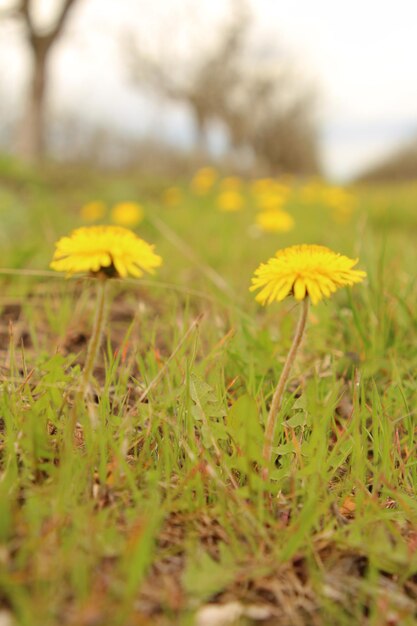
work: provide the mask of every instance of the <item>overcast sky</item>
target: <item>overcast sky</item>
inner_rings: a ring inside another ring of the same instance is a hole
[[[257,34],[268,41],[275,40],[289,49],[298,66],[308,76],[316,80],[321,94],[321,138],[325,168],[331,176],[345,178],[371,163],[413,134],[417,126],[417,0],[352,0],[346,2],[331,0],[251,0]],[[146,34],[151,42],[156,28],[161,29],[161,21],[166,20],[167,37],[174,37],[182,25],[181,10],[184,18],[191,13],[196,24],[197,42],[210,38],[227,0],[79,0],[62,41],[57,48],[52,69],[53,86],[52,104],[104,124],[109,123],[128,133],[164,132],[172,139],[183,139],[191,132],[186,112],[162,105],[152,106],[129,85],[120,41],[128,30]],[[17,25],[10,24],[0,27],[0,114],[7,115],[7,109],[18,111],[27,74],[28,61]],[[38,0],[44,19],[61,0]],[[12,0],[0,0],[0,8],[10,4]]]

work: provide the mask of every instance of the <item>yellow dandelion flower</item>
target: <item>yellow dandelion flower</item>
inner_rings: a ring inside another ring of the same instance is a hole
[[[179,205],[182,199],[182,193],[179,187],[172,186],[165,190],[163,197],[163,202],[167,205],[173,207]]]
[[[270,178],[264,178],[260,179],[257,179],[252,182],[250,186],[252,192],[255,196],[270,192],[274,185],[274,180]]]
[[[282,181],[274,181],[272,188],[272,191],[275,193],[287,197],[291,191],[292,191],[291,186],[285,183],[281,180]]]
[[[328,187],[323,189],[323,201],[331,206],[336,206],[343,202],[352,200],[352,195],[343,188],[334,186],[332,187]]]
[[[259,195],[256,199],[257,204],[260,210],[265,211],[270,211],[277,210],[281,209],[285,202],[286,198],[282,195],[273,192],[271,193],[266,193]]]
[[[154,252],[154,247],[138,237],[131,230],[118,226],[92,226],[75,229],[69,236],[63,237],[56,242],[56,249],[50,267],[55,270],[69,274],[88,272],[97,274],[101,272],[110,276],[115,276],[125,277],[130,274],[135,277],[141,277],[145,271],[150,272],[161,265],[163,259]]]
[[[308,181],[299,189],[299,193],[301,201],[307,204],[316,204],[322,202],[322,197],[323,191],[326,187],[323,181],[317,178],[313,178]]]
[[[256,219],[256,224],[262,231],[274,233],[281,232],[288,232],[294,228],[294,219],[288,212],[281,210],[274,210],[272,211],[263,211],[257,214]]]
[[[91,201],[82,206],[80,210],[80,216],[83,221],[88,222],[94,222],[99,220],[105,215],[106,211],[106,207],[104,203],[100,201]]]
[[[244,199],[241,193],[234,191],[230,190],[228,191],[224,191],[218,195],[217,200],[217,205],[219,209],[223,211],[230,212],[238,211],[242,209],[244,205]]]
[[[332,251],[325,246],[304,244],[296,245],[278,251],[275,256],[266,263],[261,264],[255,272],[250,290],[260,290],[255,299],[263,305],[276,301],[281,301],[291,294],[300,301],[309,296],[312,304],[316,304],[325,297],[330,297],[332,293],[342,286],[349,286],[362,281],[367,274],[363,271],[352,269],[358,261]]]
[[[197,171],[193,178],[191,182],[191,186],[194,192],[200,195],[204,195],[211,189],[215,182],[217,177],[217,173],[214,168],[208,167],[204,167]]]
[[[122,202],[117,204],[112,208],[111,217],[112,222],[120,226],[131,227],[135,226],[143,220],[144,216],[144,210],[140,204],[133,202]]]
[[[330,215],[336,223],[345,224],[351,219],[356,207],[356,200],[353,194],[343,187],[331,186],[324,186],[317,192],[316,202],[322,204],[326,208],[330,210]]]

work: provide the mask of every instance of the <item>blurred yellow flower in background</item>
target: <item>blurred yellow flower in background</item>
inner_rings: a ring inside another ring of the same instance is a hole
[[[114,206],[111,211],[111,221],[120,226],[133,227],[140,223],[144,217],[144,210],[140,204],[133,202],[122,202],[115,205]]]
[[[330,187],[323,191],[323,198],[328,207],[331,209],[331,215],[335,222],[342,224],[346,224],[351,219],[356,207],[356,201],[354,195],[345,189],[340,187]]]
[[[323,201],[327,204],[331,206],[336,206],[342,202],[344,202],[349,196],[348,192],[344,188],[335,186],[329,186],[323,188],[322,193]]]
[[[287,212],[283,210],[271,210],[267,211],[263,211],[257,214],[256,219],[256,224],[262,231],[274,233],[281,232],[288,232],[294,228],[295,223],[293,217]]]
[[[269,178],[263,178],[261,179],[257,179],[251,182],[250,188],[251,192],[255,196],[270,192],[272,188],[274,183],[273,179]]]
[[[265,211],[282,208],[287,200],[291,192],[291,187],[279,181],[271,179],[260,179],[253,182],[251,186],[251,191],[257,206],[260,210]]]
[[[302,300],[309,296],[312,304],[316,304],[325,297],[329,297],[340,287],[349,286],[362,281],[366,276],[366,272],[352,269],[357,263],[359,259],[351,259],[345,256],[334,252],[324,246],[303,244],[293,246],[277,251],[276,255],[267,262],[260,265],[255,272],[250,289],[252,291],[260,289],[256,297],[257,301],[264,305],[276,301],[283,301],[288,295],[293,294],[296,300]]]
[[[309,204],[320,205],[322,208],[330,210],[330,214],[334,221],[341,224],[345,224],[351,219],[356,207],[356,200],[353,194],[348,190],[342,187],[329,185],[318,179],[313,179],[300,189],[300,199],[302,203]]]
[[[215,169],[211,167],[204,167],[197,171],[193,178],[191,182],[191,186],[194,192],[200,195],[206,194],[213,186],[217,178],[217,173]]]
[[[307,204],[314,204],[319,203],[322,199],[322,194],[325,184],[321,180],[317,178],[313,178],[308,181],[299,189],[300,197],[301,201]]]
[[[174,186],[167,188],[164,192],[163,197],[163,201],[166,205],[171,207],[176,206],[182,201],[182,193],[181,188]]]
[[[278,209],[282,208],[285,203],[285,198],[279,194],[273,193],[263,193],[256,198],[256,202],[259,209],[263,211],[269,211]]]
[[[154,247],[143,240],[130,230],[119,226],[91,226],[76,229],[69,236],[63,237],[56,243],[56,249],[50,267],[55,270],[69,274],[84,272],[96,274],[102,273],[111,276],[125,277],[130,274],[135,277],[143,276],[144,271],[151,272],[162,264],[162,258],[154,253]]]
[[[271,191],[277,195],[280,195],[286,198],[287,198],[291,191],[292,191],[292,187],[288,184],[278,180],[273,182],[273,187],[272,185]]]
[[[242,209],[244,205],[244,198],[242,194],[237,191],[230,190],[221,192],[217,197],[217,205],[220,210],[227,212],[233,212],[238,211]]]
[[[105,204],[101,201],[90,201],[81,207],[80,212],[80,216],[83,221],[88,222],[94,222],[100,220],[104,216],[106,212],[106,208]]]

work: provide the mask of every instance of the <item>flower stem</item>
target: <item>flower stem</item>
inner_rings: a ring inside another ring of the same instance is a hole
[[[308,297],[305,297],[301,306],[300,315],[294,337],[276,388],[274,393],[266,425],[263,452],[263,457],[267,465],[270,463],[272,452],[272,447],[276,425],[277,417],[282,405],[283,396],[288,379],[299,347],[301,343],[305,328],[308,312],[309,302]],[[266,467],[263,472],[263,476],[266,480],[269,471]]]
[[[80,393],[84,398],[87,394],[88,388],[90,384],[102,339],[103,332],[106,320],[106,312],[107,278],[97,278],[97,298],[95,315],[92,333],[88,347],[86,360],[82,375]]]

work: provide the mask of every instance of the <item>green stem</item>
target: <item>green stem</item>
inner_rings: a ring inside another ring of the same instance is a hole
[[[106,320],[106,312],[107,278],[97,278],[97,301],[93,328],[88,347],[86,360],[83,371],[82,376],[80,392],[83,397],[85,397],[87,393],[89,385],[91,381],[95,365],[102,340],[103,332]]]
[[[302,340],[306,324],[309,302],[306,296],[301,305],[300,315],[294,337],[276,388],[274,393],[266,425],[263,452],[263,458],[268,466],[271,459],[274,436],[276,425],[277,417],[282,405],[283,395],[297,352]],[[267,467],[263,473],[265,479],[267,476],[268,472]]]

